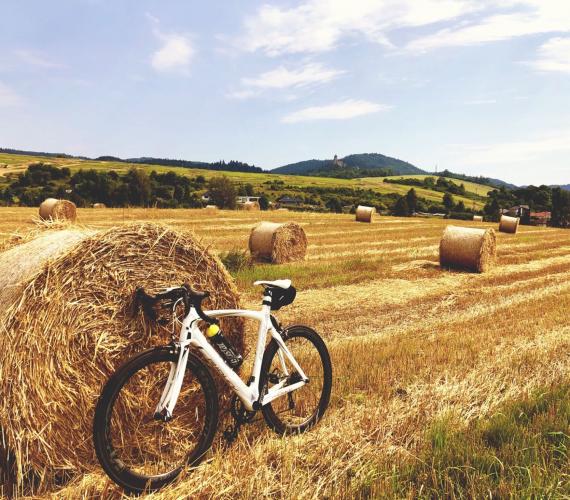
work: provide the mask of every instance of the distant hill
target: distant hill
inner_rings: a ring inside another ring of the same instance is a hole
[[[425,174],[425,171],[405,161],[376,153],[351,154],[339,160],[335,164],[334,160],[320,160],[316,159],[303,161],[287,165],[273,169],[270,173],[286,174],[311,175],[330,168],[335,168],[344,167],[352,169],[360,169],[364,171],[368,171],[378,169],[390,170],[394,175],[413,174]]]
[[[0,148],[0,153],[31,156],[39,156],[51,158],[60,158],[118,162],[148,164],[178,167],[204,169],[208,170],[240,172],[259,173],[264,172],[261,168],[238,161],[233,161],[226,162],[223,160],[211,163],[206,162],[148,157],[142,157],[123,159],[115,156],[107,155],[100,156],[96,158],[91,158],[60,153],[52,153],[20,150],[7,148]]]
[[[453,173],[446,169],[447,170],[437,173],[431,173],[431,175],[451,178],[468,181],[473,183],[487,185],[496,188],[504,187],[510,189],[516,189],[518,186],[504,181],[499,179],[485,177],[483,176],[473,176],[462,174]]]

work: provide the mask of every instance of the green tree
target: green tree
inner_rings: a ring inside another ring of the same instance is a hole
[[[451,211],[453,208],[455,204],[453,196],[449,193],[446,192],[443,197],[443,204],[446,209],[446,210]]]
[[[400,197],[399,197],[395,204],[393,208],[393,214],[399,216],[408,216],[410,215],[410,211],[407,200],[407,197],[402,196]]]
[[[262,210],[268,210],[269,206],[269,202],[268,198],[264,195],[261,195],[259,199],[259,203],[261,211]]]
[[[499,202],[497,198],[493,197],[489,202],[487,202],[484,208],[484,212],[487,220],[498,221],[500,214],[500,206]]]
[[[416,192],[414,188],[411,188],[408,192],[406,196],[406,199],[408,207],[409,213],[411,214],[417,211],[417,201],[418,203]]]
[[[456,205],[455,207],[455,211],[460,212],[466,212],[466,208],[464,203],[463,201],[459,201]]]
[[[330,210],[337,213],[342,213],[342,202],[336,197],[331,197],[326,201],[325,206]]]
[[[570,192],[564,190],[560,188],[554,188],[552,191],[552,225],[559,227],[570,227]]]
[[[150,201],[151,193],[151,183],[150,178],[147,173],[140,169],[129,169],[127,176],[128,196],[129,203],[138,206],[148,206]]]
[[[221,176],[219,177],[215,177],[210,180],[208,185],[210,196],[212,203],[223,209],[236,209],[236,190],[230,179],[226,176]]]

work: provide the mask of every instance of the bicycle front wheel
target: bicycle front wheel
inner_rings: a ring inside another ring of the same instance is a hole
[[[168,379],[170,371],[179,358],[168,346],[144,351],[120,367],[105,385],[95,411],[93,434],[95,448],[100,464],[112,480],[129,492],[139,492],[156,490],[174,480],[185,466],[197,465],[211,445],[217,427],[218,407],[216,388],[212,376],[200,360],[190,354],[181,391],[174,412],[173,418],[167,422],[155,418],[155,410]]]
[[[304,432],[316,424],[322,417],[329,403],[332,386],[332,367],[330,357],[324,341],[314,330],[305,326],[293,326],[286,329],[282,334],[285,344],[305,374],[310,379],[308,383],[296,390],[278,398],[262,407],[262,413],[269,427],[280,434],[291,434]],[[274,340],[272,340],[265,351],[261,371],[261,382],[266,391],[270,391],[273,386],[280,385],[292,385],[300,380],[300,376]]]

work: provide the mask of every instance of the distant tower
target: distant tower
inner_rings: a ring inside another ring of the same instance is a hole
[[[337,155],[335,153],[333,160],[333,166],[337,166],[342,167],[343,165],[343,164],[342,160],[339,160]]]

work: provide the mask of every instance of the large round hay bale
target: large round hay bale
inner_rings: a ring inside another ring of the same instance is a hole
[[[75,221],[77,216],[75,204],[68,200],[62,200],[53,198],[49,198],[40,204],[39,211],[40,219],[47,220]]]
[[[499,227],[499,232],[507,233],[512,234],[516,234],[519,226],[520,218],[516,217],[512,217],[504,215],[502,215],[500,220]]]
[[[180,233],[164,225],[145,224],[124,226],[100,232],[60,231],[45,231],[37,237],[0,254],[0,273],[3,277],[0,311],[1,332],[0,341],[0,428],[5,436],[0,441],[0,450],[4,440],[17,466],[17,478],[21,482],[30,470],[38,477],[49,478],[61,473],[72,474],[88,470],[96,463],[91,440],[93,409],[104,382],[119,364],[137,352],[152,345],[163,345],[170,341],[172,323],[161,325],[151,321],[141,312],[134,313],[133,294],[136,287],[143,286],[151,293],[167,286],[188,282],[198,289],[210,291],[212,295],[204,305],[206,309],[239,307],[237,288],[222,264],[188,233]],[[237,348],[243,353],[243,322],[236,318],[224,320],[223,330]]]
[[[487,272],[493,265],[496,258],[496,237],[493,229],[484,229],[460,227],[449,225],[444,231],[440,244],[440,265],[443,267],[452,267],[470,270],[477,272]]]
[[[304,230],[299,224],[292,222],[285,223],[261,222],[252,229],[249,240],[249,248],[252,255],[256,260],[266,261],[277,264],[302,260],[305,258],[307,247],[307,239]]]
[[[483,222],[483,216],[478,215],[474,215],[473,217],[473,221],[476,222]]]
[[[363,222],[372,223],[374,215],[376,211],[375,207],[371,207],[359,205],[356,210],[355,215],[355,220],[358,222]]]

